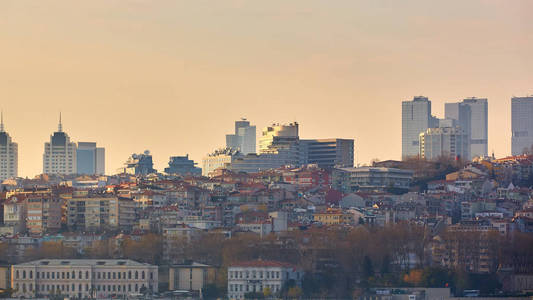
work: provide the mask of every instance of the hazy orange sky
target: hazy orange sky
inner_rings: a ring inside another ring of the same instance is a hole
[[[232,132],[234,120],[245,116],[260,129],[272,122],[300,121],[301,138],[343,137],[356,139],[356,162],[366,163],[373,159],[399,159],[401,155],[401,101],[423,94],[432,100],[434,115],[444,116],[444,102],[457,101],[470,96],[489,98],[489,150],[500,156],[510,154],[510,97],[533,94],[533,1],[490,0],[416,1],[403,0],[267,1],[164,1],[112,1],[48,1],[2,0],[0,4],[0,106],[3,110],[7,130],[19,145],[19,175],[32,176],[42,172],[43,144],[57,127],[58,112],[62,110],[64,128],[73,141],[95,141],[107,151],[107,173],[114,173],[131,153],[152,150],[156,169],[163,170],[170,156],[189,154],[199,163],[203,155],[225,144],[225,134]]]

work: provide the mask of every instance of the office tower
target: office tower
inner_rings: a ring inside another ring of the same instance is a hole
[[[436,127],[437,120],[431,116],[431,101],[429,101],[427,97],[417,96],[411,101],[402,101],[402,158],[417,156],[419,155],[419,137],[420,133],[424,132],[431,127]]]
[[[243,154],[254,153],[256,152],[256,126],[250,126],[250,122],[243,118],[239,121],[235,121],[235,133],[226,135],[226,147],[238,150]]]
[[[105,148],[101,147],[97,147],[96,150],[96,174],[101,175],[105,175]]]
[[[77,163],[77,173],[87,175],[101,175],[105,174],[105,149],[97,147],[95,142],[78,142],[77,153],[76,157]]]
[[[18,143],[13,142],[9,134],[4,130],[3,114],[1,114],[0,127],[0,180],[4,180],[9,178],[18,177]]]
[[[301,163],[304,164],[316,164],[322,168],[343,167],[354,167],[354,139],[307,139],[305,140],[300,140],[300,151],[303,159]]]
[[[59,120],[58,130],[51,135],[50,142],[46,142],[44,146],[43,163],[43,173],[48,174],[76,174],[76,143],[71,143],[69,137],[62,129],[61,113],[60,115]]]
[[[511,101],[512,105],[512,155],[519,155],[525,152],[530,152],[533,145],[533,95],[528,97],[513,97]]]
[[[458,121],[458,124],[468,136],[470,147],[470,155],[469,159],[476,157],[488,155],[488,99],[471,97],[463,100],[463,102],[451,103],[445,103],[445,118],[454,119]]]
[[[143,154],[132,154],[128,159],[125,164],[124,168],[120,170],[124,173],[128,174],[137,175],[145,175],[153,173],[157,173],[155,169],[153,169],[153,165],[152,156],[147,149]]]
[[[443,157],[448,157],[452,159],[469,158],[469,150],[468,135],[459,127],[441,127],[439,128],[429,128],[424,132],[419,135],[419,148],[420,157],[429,160],[434,160]]]
[[[165,168],[165,173],[169,174],[188,175],[201,175],[202,169],[197,167],[196,168],[196,163],[192,160],[190,160],[188,154],[185,156],[176,156],[170,157],[169,166],[168,168]]]
[[[259,153],[270,153],[275,152],[280,149],[286,149],[299,142],[299,124],[295,122],[288,124],[273,124],[263,129],[262,134],[259,141]]]

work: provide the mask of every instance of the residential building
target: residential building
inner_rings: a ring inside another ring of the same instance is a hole
[[[27,219],[26,224],[29,234],[40,235],[44,233],[58,231],[61,229],[61,218],[62,214],[61,209],[63,202],[60,198],[56,198],[50,193],[39,193],[35,194],[26,194]]]
[[[26,204],[26,197],[23,195],[13,195],[6,200],[3,205],[4,211],[3,219],[5,227],[9,227],[9,230],[5,229],[5,230],[13,235],[17,233],[24,232],[26,229],[27,211]]]
[[[122,173],[130,174],[135,175],[145,175],[153,173],[156,173],[156,171],[153,167],[153,163],[152,156],[147,149],[144,153],[140,154],[132,154],[128,159],[124,165],[124,168],[119,170]]]
[[[302,164],[315,164],[322,168],[345,167],[354,167],[354,139],[307,139],[305,140],[300,140],[300,151],[303,158]]]
[[[11,287],[14,291],[13,296],[27,298],[44,297],[52,294],[81,299],[86,298],[109,298],[114,295],[120,298],[143,293],[151,294],[158,292],[158,266],[136,262],[131,260],[93,259],[42,259],[12,266],[11,274],[12,282]]]
[[[77,173],[76,147],[76,143],[70,142],[70,138],[62,129],[61,114],[60,116],[58,130],[51,135],[50,142],[46,142],[44,146],[43,163],[43,174],[61,174],[65,175]]]
[[[9,134],[5,131],[4,126],[3,115],[2,113],[0,123],[0,181],[10,178],[18,177],[18,144],[12,141],[12,139]]]
[[[169,266],[169,290],[176,290],[200,291],[208,285],[214,283],[216,279],[216,268],[212,266],[198,263],[196,262]]]
[[[77,167],[77,173],[87,175],[105,175],[105,148],[97,147],[97,144],[94,142],[78,142],[76,153]]]
[[[131,229],[134,224],[135,216],[135,202],[131,199],[121,198],[107,194],[88,194],[87,191],[80,191],[74,194],[72,198],[67,200],[67,224],[70,229],[75,230],[79,230],[96,231],[108,228],[116,228]]]
[[[233,264],[228,267],[228,299],[244,299],[244,295],[248,293],[258,293],[276,295],[280,292],[283,286],[290,280],[294,280],[299,286],[305,273],[290,264],[276,261],[269,261],[257,260],[253,261],[242,262]]]
[[[169,166],[168,168],[165,168],[165,173],[169,174],[186,175],[201,175],[202,170],[196,166],[195,162],[189,158],[188,154],[185,156],[176,156],[170,157]]]
[[[256,153],[256,126],[251,126],[249,121],[244,118],[240,120],[235,122],[235,133],[226,135],[226,147],[237,150],[245,155],[251,153]]]
[[[519,155],[525,152],[530,152],[533,145],[533,94],[532,96],[522,97],[513,97],[511,101],[512,107],[512,155]]]
[[[402,101],[402,157],[405,158],[419,155],[419,137],[420,133],[424,132],[429,128],[436,127],[436,119],[431,114],[431,101],[429,101],[427,97],[417,96],[411,101]]]
[[[383,190],[389,188],[393,188],[408,189],[413,179],[413,171],[393,168],[375,167],[362,167],[358,168],[335,168],[332,172],[332,184],[333,188],[344,193],[354,192],[359,190],[366,191],[370,191]]]
[[[313,214],[313,219],[315,222],[319,222],[324,225],[350,225],[354,224],[354,214],[345,212],[341,209],[335,208],[327,208],[326,210],[321,212],[317,212]]]
[[[443,127],[441,128],[429,128],[424,132],[419,135],[419,148],[420,157],[429,160],[434,160],[443,157],[448,157],[452,159],[456,159],[460,158],[469,160],[470,156],[469,149],[470,151],[468,136],[460,127]]]

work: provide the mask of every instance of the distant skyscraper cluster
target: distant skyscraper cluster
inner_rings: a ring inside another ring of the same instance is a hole
[[[217,150],[205,157],[202,162],[202,174],[208,176],[218,169],[226,169],[237,172],[255,172],[287,166],[300,166],[308,164],[315,164],[324,168],[331,168],[335,166],[346,167],[354,167],[354,139],[299,139],[299,124],[295,122],[286,124],[273,124],[264,128],[259,139],[259,152],[255,153],[256,128],[244,119],[235,122],[235,134],[226,135],[226,148]]]
[[[426,97],[419,96],[410,101],[402,101],[402,157],[405,158],[414,156],[432,160],[442,156],[447,156],[453,158],[461,158],[470,160],[475,157],[488,156],[488,103],[486,98],[469,98],[459,102],[445,104],[445,119],[439,119],[431,114],[431,101]]]

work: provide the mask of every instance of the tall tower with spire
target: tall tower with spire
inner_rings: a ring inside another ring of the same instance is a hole
[[[0,180],[4,180],[9,178],[18,177],[18,143],[13,142],[9,134],[5,131],[3,115],[3,112],[0,112]]]
[[[70,138],[63,130],[61,112],[59,115],[58,131],[54,132],[50,137],[50,142],[46,142],[44,146],[43,163],[43,173],[48,174],[61,174],[65,175],[77,173],[76,164],[76,143],[70,142]]]

